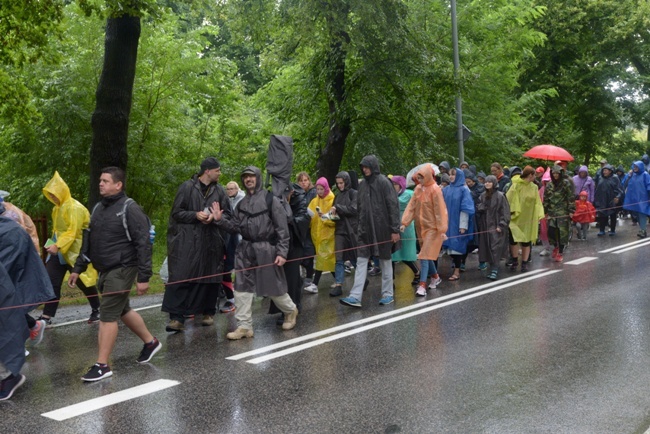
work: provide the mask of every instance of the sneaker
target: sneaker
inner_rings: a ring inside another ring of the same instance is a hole
[[[221,305],[220,312],[223,313],[228,313],[233,312],[237,309],[236,308],[235,304],[229,301],[226,301],[222,307]]]
[[[616,234],[616,232],[614,231],[609,231],[609,236],[615,236]]]
[[[89,323],[87,324],[92,324],[97,322],[100,320],[99,311],[100,310],[92,310],[91,314],[87,322]]]
[[[563,254],[558,253],[556,257],[554,258],[555,262],[563,262]]]
[[[549,250],[545,249],[543,249],[540,253],[539,255],[542,256],[549,256],[550,254]]]
[[[361,308],[361,301],[353,297],[346,297],[348,298],[343,298],[339,300],[340,303],[349,306],[354,307]]]
[[[162,345],[158,339],[154,337],[153,341],[150,343],[144,344],[141,352],[139,356],[135,362],[142,364],[149,362],[154,355],[162,348]]]
[[[20,374],[17,377],[12,374],[0,382],[0,401],[2,401],[10,399],[15,391],[25,382],[26,378],[24,375]]]
[[[29,356],[30,352],[26,349],[25,350],[25,357]]]
[[[387,296],[380,299],[379,304],[382,305],[388,305],[393,303],[394,301],[394,297],[392,296]]]
[[[552,258],[555,259],[559,253],[559,248],[557,247],[555,247],[551,255]]]
[[[517,259],[513,257],[509,257],[505,264],[508,267],[512,266],[512,265],[518,261]]]
[[[44,335],[44,331],[46,326],[46,322],[43,320],[38,320],[33,328],[30,329],[30,340],[34,341],[33,342],[33,345],[38,345],[42,340]]]
[[[604,236],[605,234],[605,232],[603,231],[599,231],[597,234],[597,236]]]
[[[527,261],[525,262],[522,261],[521,268],[521,272],[525,272],[529,271],[526,269],[528,268],[527,263],[528,263]]]
[[[478,268],[480,271],[484,271],[487,270],[488,266],[487,262],[480,262]]]
[[[98,381],[105,378],[112,376],[112,372],[109,366],[107,364],[104,368],[97,363],[90,367],[88,371],[85,375],[80,378],[86,382],[91,382]]]
[[[354,267],[349,266],[345,266],[344,269],[345,274],[352,274],[352,272],[354,268]]]
[[[430,289],[437,289],[437,284],[438,286],[441,282],[442,284],[442,279],[439,277],[435,278],[432,278],[432,279],[428,287]]]
[[[296,324],[297,317],[299,312],[297,308],[294,311],[286,315],[284,321],[282,325],[282,329],[285,330],[290,330],[294,328]]]
[[[637,237],[642,238],[642,239],[647,237],[647,232],[645,230],[641,230],[637,233]]]
[[[229,332],[226,336],[227,339],[232,340],[239,340],[243,338],[253,338],[254,334],[252,329],[247,329],[242,327],[238,327],[235,331],[231,332]]]
[[[419,285],[420,281],[420,274],[416,274],[418,275],[414,275],[414,277],[412,281],[412,285]]]
[[[515,270],[517,269],[518,265],[518,261],[517,259],[513,259],[515,260],[511,262],[509,266],[510,270],[514,271]]]
[[[338,297],[342,295],[343,293],[342,289],[342,285],[335,285],[331,290],[329,294],[332,297]]]
[[[464,272],[466,268],[466,267],[465,263],[461,263],[459,268],[460,270],[460,272]]]
[[[181,322],[177,320],[172,320],[167,324],[166,328],[166,332],[180,332],[184,330],[184,324]]]
[[[204,314],[202,320],[202,325],[205,326],[212,326],[214,323],[214,318],[212,315],[208,315]]]
[[[372,276],[376,276],[381,275],[381,269],[377,267],[373,267],[368,273],[368,275]]]
[[[52,325],[52,318],[46,318],[41,315],[37,320],[38,321],[45,321],[46,327]]]
[[[426,293],[426,289],[425,284],[423,281],[422,283],[418,285],[418,287],[416,291],[416,296],[418,296],[423,297],[427,295]]]
[[[310,284],[304,288],[305,291],[310,293],[317,294],[318,292],[318,286],[312,283]]]

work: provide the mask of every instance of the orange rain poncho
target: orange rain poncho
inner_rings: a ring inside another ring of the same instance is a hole
[[[443,236],[447,232],[448,224],[447,208],[443,196],[442,191],[433,178],[433,169],[427,165],[418,170],[414,178],[420,175],[424,178],[422,183],[416,186],[412,197],[403,214],[401,224],[407,227],[414,219],[421,248],[417,258],[425,260],[437,260],[443,243]]]

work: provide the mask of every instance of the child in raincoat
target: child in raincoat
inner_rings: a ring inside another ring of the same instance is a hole
[[[81,203],[71,197],[69,188],[57,171],[52,178],[43,189],[43,194],[54,206],[52,213],[52,236],[45,246],[48,256],[46,260],[46,269],[51,280],[55,295],[55,298],[45,305],[42,316],[38,320],[45,320],[47,324],[51,324],[51,318],[55,316],[57,310],[61,292],[61,287],[66,273],[72,269],[81,250],[83,230],[89,227],[90,213]],[[87,271],[80,275],[77,285],[86,296],[92,310],[88,323],[99,321],[99,310],[100,302],[95,284],[98,276],[96,271],[89,265]]]
[[[587,233],[590,223],[595,222],[596,218],[596,210],[592,203],[588,201],[588,191],[581,191],[579,195],[579,200],[575,200],[575,212],[572,218],[572,220],[575,224],[578,231],[577,240],[586,240]]]
[[[305,287],[305,291],[312,293],[317,293],[319,281],[323,271],[327,271],[334,272],[336,260],[335,255],[335,221],[331,220],[331,215],[329,212],[332,208],[335,196],[331,191],[326,178],[322,177],[316,181],[316,190],[317,194],[310,203],[308,208],[312,217],[310,225],[311,231],[311,237],[314,244],[316,253],[314,267],[315,271],[312,283]]]
[[[435,289],[441,281],[434,262],[438,259],[442,244],[446,237],[448,222],[447,208],[440,187],[435,183],[433,169],[430,165],[425,165],[415,173],[414,180],[417,185],[414,191],[413,195],[402,216],[400,231],[403,232],[414,220],[420,243],[420,251],[418,255],[421,264],[420,269],[420,281],[416,292],[417,296],[426,296],[426,284],[428,276],[432,276],[429,289]]]
[[[402,262],[409,267],[414,274],[414,279],[418,279],[415,285],[419,283],[420,272],[415,263],[417,260],[417,253],[416,236],[414,224],[410,223],[400,235],[401,244],[401,248],[392,254],[393,276],[395,276],[395,263]],[[405,210],[413,195],[413,191],[406,188],[406,178],[398,174],[393,176],[389,176],[398,195],[398,199],[400,208],[400,219],[403,215]]]

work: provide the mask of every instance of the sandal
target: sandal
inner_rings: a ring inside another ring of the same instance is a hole
[[[456,275],[453,275],[448,278],[449,281],[455,281],[460,279],[460,276]]]
[[[490,280],[497,280],[497,272],[498,271],[494,270],[487,276]]]

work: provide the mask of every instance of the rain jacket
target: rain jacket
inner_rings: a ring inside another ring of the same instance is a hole
[[[384,260],[391,259],[392,249],[399,250],[399,243],[394,245],[391,241],[391,234],[400,234],[399,209],[398,198],[391,181],[385,176],[380,173],[380,167],[378,159],[374,155],[364,156],[359,166],[370,168],[372,173],[368,176],[364,176],[364,182],[359,183],[358,198],[359,224],[358,229],[358,241],[361,246],[358,250],[358,256],[366,258],[376,256]]]
[[[456,169],[456,175],[454,181],[442,191],[448,214],[448,224],[447,235],[448,239],[443,243],[443,247],[450,249],[454,252],[461,254],[467,254],[467,247],[472,239],[475,231],[474,221],[475,207],[471,193],[465,182],[465,175],[461,169]],[[460,234],[461,224],[461,213],[466,213],[468,218],[467,227],[464,234]]]
[[[75,263],[82,246],[83,230],[89,227],[90,219],[90,214],[84,205],[72,198],[68,186],[56,171],[51,179],[42,190],[45,197],[54,204],[52,215],[52,240],[56,242],[59,252],[58,256],[60,261],[72,267]],[[86,288],[96,285],[98,275],[91,263],[83,274],[79,275]],[[58,205],[50,198],[49,193],[58,199]]]
[[[401,224],[406,227],[414,221],[420,242],[420,251],[418,258],[424,260],[437,260],[443,243],[442,237],[448,230],[448,219],[447,208],[443,196],[443,191],[434,181],[432,168],[425,166],[415,174],[423,176],[423,183],[416,186],[412,197],[402,216]]]
[[[579,173],[585,172],[587,175],[585,178],[581,178],[579,174],[573,177],[574,191],[575,197],[577,200],[581,191],[587,192],[588,196],[588,201],[593,203],[595,192],[595,183],[592,177],[588,175],[588,168],[584,165],[579,168]]]
[[[609,216],[615,214],[621,204],[621,200],[623,196],[623,189],[619,179],[614,174],[614,170],[612,166],[608,164],[602,167],[610,170],[610,174],[606,176],[602,172],[596,187],[593,204],[596,209],[598,214],[605,216]],[[615,204],[614,199],[619,199]]]
[[[197,212],[206,210],[216,201],[228,218],[231,214],[230,200],[222,186],[216,183],[211,183],[203,193],[200,178],[196,173],[192,178],[184,182],[178,189],[171,211],[168,224],[167,243],[169,274],[169,282],[175,282],[207,276],[203,279],[193,281],[193,283],[218,283],[222,281],[223,259],[225,252],[224,240],[216,223],[208,224],[201,223],[196,217]],[[171,289],[168,285],[166,293]]]
[[[512,180],[512,185],[506,194],[509,204],[511,214],[511,218],[509,228],[512,234],[512,237],[515,242],[536,242],[538,235],[538,224],[540,219],[544,218],[544,209],[539,196],[539,192],[535,183],[527,181],[518,176]],[[549,183],[547,184],[546,189],[547,191]]]
[[[575,201],[575,212],[571,220],[578,223],[590,223],[595,222],[596,218],[596,211],[592,203],[587,200],[579,200],[581,199]],[[579,196],[587,198],[587,192],[583,192]]]
[[[412,262],[417,260],[417,241],[416,237],[415,226],[413,222],[411,222],[400,235],[401,247],[398,251],[392,254],[392,262],[408,261]],[[413,191],[406,189],[406,179],[400,176],[393,176],[392,182],[400,186],[400,191],[398,194],[398,198],[400,209],[400,219],[402,218],[405,210],[413,195]]]
[[[24,316],[37,305],[55,297],[50,280],[41,259],[34,249],[29,236],[15,221],[5,217],[0,217],[0,362],[14,375],[18,375],[25,361],[25,342],[30,333]]]
[[[284,268],[273,264],[277,256],[287,259],[289,248],[290,238],[287,214],[285,208],[277,197],[273,197],[271,210],[268,209],[266,200],[267,190],[263,189],[260,169],[254,166],[247,166],[243,172],[251,171],[255,174],[256,180],[255,190],[252,194],[248,191],[233,213],[231,218],[222,218],[216,224],[230,232],[239,232],[243,237],[236,250],[235,265],[236,272],[235,291],[255,293],[259,296],[280,296],[287,293],[287,286]]]
[[[570,219],[569,215],[575,213],[575,202],[574,191],[569,180],[565,178],[564,169],[556,165],[551,170],[551,181],[546,185],[543,204],[545,213],[548,217],[548,228],[553,227],[559,229],[559,243],[564,245],[568,243],[570,227]],[[561,176],[556,181],[552,175],[556,173]]]
[[[509,205],[505,195],[497,190],[497,185],[496,177],[490,174],[487,178],[493,182],[493,191],[490,196],[486,190],[481,195],[477,207],[478,218],[480,227],[483,232],[479,238],[479,261],[497,265],[502,257],[506,257],[508,250],[508,232],[511,215]],[[500,233],[495,230],[498,228],[502,229]]]
[[[650,216],[650,174],[647,173],[643,161],[635,161],[631,167],[638,166],[638,172],[633,172],[628,183],[623,206],[624,209],[634,212],[639,212]]]
[[[0,201],[0,215],[1,215],[17,222],[21,227],[27,231],[34,245],[37,252],[40,256],[41,249],[37,231],[33,222],[29,215],[13,204],[6,202]]]
[[[351,187],[351,178],[348,172],[342,170],[335,177],[344,180],[344,190],[338,193],[335,198],[333,206],[336,208],[336,214],[341,219],[336,222],[335,235],[336,247],[336,257],[337,261],[345,258],[356,259],[356,253],[354,250],[342,251],[340,250],[353,248],[357,246],[358,214],[357,202],[358,200],[358,192]]]
[[[315,196],[309,204],[309,208],[314,214],[311,219],[310,228],[311,238],[316,250],[314,268],[319,271],[334,271],[335,265],[335,239],[334,237],[336,225],[335,221],[328,219],[321,219],[316,208],[318,207],[323,215],[330,212],[333,205],[335,197],[332,191],[331,191],[325,178],[320,178],[316,184],[325,187],[325,197]]]

